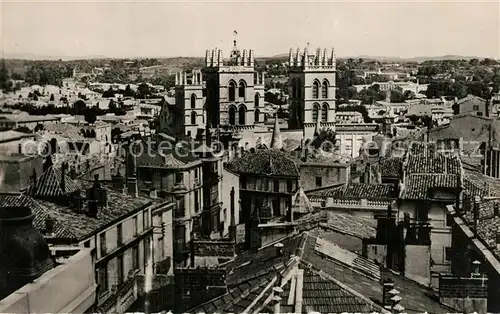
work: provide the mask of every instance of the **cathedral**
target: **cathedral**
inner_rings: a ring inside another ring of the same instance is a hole
[[[221,49],[206,50],[204,68],[188,73],[176,73],[175,101],[167,101],[159,118],[159,131],[178,136],[187,136],[193,138],[203,138],[209,131],[212,136],[227,134],[233,140],[239,140],[239,146],[254,147],[260,142],[270,146],[272,129],[264,126],[265,116],[264,112],[265,74],[256,71],[254,50],[238,49],[235,39],[229,58],[225,58]],[[329,129],[336,130],[336,59],[334,49],[317,49],[313,54],[306,48],[294,51],[290,48],[288,63],[289,109],[288,130],[282,129],[282,136],[300,142],[305,138],[311,139],[319,129]]]

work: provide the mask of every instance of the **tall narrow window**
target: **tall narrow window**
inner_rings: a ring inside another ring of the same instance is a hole
[[[296,81],[294,78],[291,82],[290,87],[291,85],[291,95],[293,99],[297,98],[297,88]]]
[[[192,111],[194,112],[191,112],[191,117],[190,115],[191,123],[192,125],[196,125],[196,116],[197,118],[196,112]]]
[[[107,252],[106,237],[106,233],[104,232],[100,234],[100,245],[101,257],[105,256]]]
[[[246,85],[244,81],[240,81],[239,83],[238,90],[238,94],[239,98],[245,98],[246,90]]]
[[[327,104],[323,104],[322,109],[321,115],[321,119],[323,122],[327,122],[328,120],[328,114],[329,106]]]
[[[158,239],[158,247],[160,258],[164,258],[164,239],[165,238],[161,237],[159,238]]]
[[[121,246],[123,243],[123,233],[122,224],[118,224],[117,227],[117,246]]]
[[[300,79],[297,79],[296,85],[297,93],[297,98],[302,98],[302,83]]]
[[[256,92],[254,99],[254,101],[255,107],[259,107],[260,99],[260,95],[257,93]]]
[[[193,94],[191,96],[191,108],[194,108],[192,109],[196,108],[196,96],[197,95]]]
[[[320,109],[318,104],[314,104],[313,106],[313,110],[312,115],[313,122],[317,122],[317,121],[319,114],[319,109]]]
[[[235,125],[236,123],[236,110],[232,105],[229,109],[229,124],[231,125]]]
[[[322,98],[328,98],[328,83],[325,79],[325,81],[323,81],[322,86]]]
[[[230,81],[232,82],[229,82],[229,91],[228,89],[229,95],[228,94],[229,101],[235,101],[236,95],[236,83],[234,81]]]
[[[258,109],[257,108],[254,112],[255,117],[254,118],[254,122],[259,122],[260,110]]]
[[[320,85],[318,81],[314,81],[313,86],[312,94],[312,98],[313,98],[317,99],[319,96],[319,85]]]
[[[132,250],[132,259],[133,257],[132,264],[132,269],[134,270],[139,269],[139,250],[138,246],[134,246]]]
[[[246,110],[245,106],[241,105],[238,111],[239,121],[237,122],[241,125],[245,125],[246,119]]]
[[[123,263],[124,263],[123,259],[123,255],[119,255],[117,258],[117,285],[121,285],[123,283],[124,275],[124,267]]]

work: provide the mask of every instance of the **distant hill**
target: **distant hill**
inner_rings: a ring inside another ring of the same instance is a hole
[[[461,60],[480,59],[484,59],[484,57],[471,56],[449,55],[429,57],[425,56],[417,57],[405,58],[399,57],[381,56],[377,56],[362,55],[358,56],[352,56],[338,57],[338,59],[350,59],[348,58],[357,59],[361,58],[367,61],[373,61],[378,60],[376,61],[391,62],[418,62],[418,63],[426,61],[451,60]],[[288,53],[284,53],[268,57],[259,57],[262,59],[287,59],[289,55]]]

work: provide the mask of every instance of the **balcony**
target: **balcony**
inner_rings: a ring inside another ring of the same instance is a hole
[[[137,298],[137,291],[136,287],[137,283],[137,272],[132,272],[124,283],[118,286],[113,286],[111,291],[101,295],[98,306],[98,309],[106,313],[110,312],[125,313],[128,309],[135,301]]]

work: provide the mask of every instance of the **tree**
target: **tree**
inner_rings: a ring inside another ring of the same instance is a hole
[[[73,107],[75,114],[82,114],[85,110],[87,107],[86,103],[81,98],[74,103]]]
[[[95,111],[91,110],[86,110],[84,114],[85,121],[89,123],[89,124],[93,124],[97,120],[97,116]]]
[[[12,91],[13,89],[13,83],[11,79],[5,63],[5,60],[2,60],[2,65],[0,69],[0,89],[2,89],[4,93],[8,93]]]
[[[318,132],[320,133],[315,137],[311,143],[311,146],[317,149],[321,148],[323,150],[327,152],[333,152],[334,148],[335,148],[336,134],[332,129],[322,129]]]
[[[34,132],[44,131],[43,130],[45,129],[44,124],[39,124],[41,123],[37,124],[34,130]]]
[[[126,97],[134,97],[135,99],[136,95],[136,94],[131,88],[129,83],[126,87],[123,95]]]
[[[137,98],[145,98],[149,97],[152,93],[152,92],[148,84],[144,83],[143,83],[138,86],[138,93]]]
[[[109,89],[105,91],[102,95],[103,98],[113,98],[115,95],[115,93],[111,86]]]

